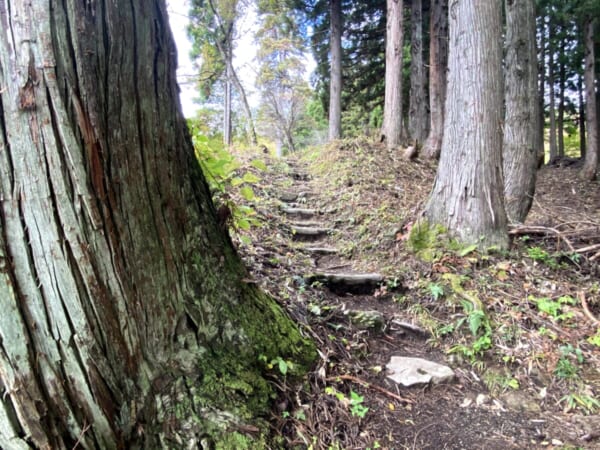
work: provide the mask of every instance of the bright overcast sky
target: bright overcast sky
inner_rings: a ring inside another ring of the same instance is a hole
[[[197,72],[189,58],[191,45],[186,33],[186,29],[188,22],[189,0],[167,0],[167,6],[171,27],[178,50],[178,67],[177,74],[181,89],[180,96],[185,117],[193,116],[198,106],[192,101],[199,96],[192,78]],[[256,14],[250,14],[248,19],[238,24],[241,36],[237,43],[234,53],[234,65],[249,98],[250,103],[255,104],[257,100],[253,95],[255,75],[254,60],[256,49],[254,42],[254,34],[252,29],[255,25]]]

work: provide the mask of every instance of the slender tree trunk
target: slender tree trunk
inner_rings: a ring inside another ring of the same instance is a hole
[[[441,150],[444,125],[444,106],[446,94],[446,75],[448,63],[448,0],[431,0],[430,27],[429,84],[430,128],[428,136],[423,146],[422,154],[428,158],[435,159],[439,158]]]
[[[258,143],[253,117],[246,94],[245,90],[239,79],[235,70],[232,65],[230,73],[233,83],[236,87],[241,99],[248,123],[248,131],[250,139],[252,145],[257,145]]]
[[[315,353],[280,308],[247,281],[248,275],[216,217],[208,188],[195,160],[192,145],[177,98],[175,50],[163,1],[93,2],[67,0],[51,5],[45,0],[1,0],[0,5],[0,295],[0,449],[84,449],[145,448],[239,448],[239,442],[253,442],[242,430],[255,430],[252,417],[267,412],[267,398],[273,394],[258,356],[270,360],[281,357],[305,366]]]
[[[383,128],[382,133],[385,137],[388,149],[396,149],[400,144],[402,136],[402,121],[403,117],[402,108],[402,88],[403,34],[403,0],[387,0],[387,15],[385,59],[385,95],[383,117]]]
[[[565,56],[565,41],[563,37],[559,44],[559,54],[558,58],[559,72],[559,93],[558,104],[557,127],[557,135],[558,157],[565,157],[564,136],[564,125],[565,103],[565,89],[566,79]]]
[[[550,121],[549,136],[549,161],[554,162],[558,156],[557,132],[556,119],[556,106],[555,83],[555,74],[556,70],[555,59],[555,50],[552,42],[555,36],[553,30],[554,26],[550,23],[549,28],[549,51],[548,55],[549,59],[548,68],[549,107],[549,117]]]
[[[506,213],[510,222],[523,222],[531,206],[535,189],[537,158],[538,101],[537,96],[537,64],[535,42],[535,0],[506,0],[505,5],[506,16],[505,87],[505,115],[503,145],[504,189]]]
[[[223,139],[225,147],[230,147],[232,144],[232,74],[231,70],[232,66],[231,53],[228,49],[226,52],[226,72],[224,96],[224,105],[223,128]]]
[[[586,136],[585,121],[586,123],[585,114],[584,90],[583,77],[580,73],[578,76],[578,107],[579,113],[578,122],[579,126],[580,148],[580,158],[584,160],[586,153]]]
[[[342,48],[341,44],[342,28],[342,21],[341,0],[330,0],[330,18],[331,22],[330,45],[331,67],[330,86],[329,117],[329,140],[341,139],[341,101],[342,79]]]
[[[595,90],[595,61],[594,36],[596,19],[591,18],[586,21],[584,28],[585,60],[584,74],[585,88],[586,116],[587,142],[586,140],[586,156],[584,164],[580,174],[581,178],[587,180],[595,180],[598,168],[598,154],[599,148],[598,137],[598,115]]]
[[[538,107],[537,140],[537,145],[538,159],[537,166],[540,167],[544,164],[545,156],[545,107],[546,67],[546,29],[544,16],[540,20],[540,36],[538,69],[539,77]]]
[[[429,128],[429,120],[427,108],[426,77],[425,66],[423,60],[423,21],[422,0],[412,0],[411,7],[411,66],[409,108],[408,123],[409,133],[412,140],[422,145],[427,136]]]
[[[452,0],[450,4],[450,44],[448,90],[442,152],[435,183],[425,212],[430,223],[443,225],[453,235],[465,242],[476,244],[483,248],[494,246],[505,249],[509,244],[503,198],[502,158],[503,86],[501,32],[501,2],[474,0]]]

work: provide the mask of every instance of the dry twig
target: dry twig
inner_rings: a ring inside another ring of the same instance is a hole
[[[354,382],[368,388],[375,390],[384,394],[399,401],[411,404],[414,404],[414,401],[402,397],[388,390],[351,375],[339,375],[326,378],[327,381],[346,380]]]

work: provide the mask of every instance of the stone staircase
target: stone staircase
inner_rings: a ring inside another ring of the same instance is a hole
[[[296,161],[287,161],[292,170],[288,173],[293,183],[287,190],[279,195],[281,211],[288,217],[288,231],[292,240],[300,244],[297,249],[311,256],[315,268],[313,272],[304,274],[303,278],[308,284],[320,282],[336,295],[357,294],[371,295],[385,280],[380,273],[358,272],[352,271],[352,262],[340,255],[339,249],[332,244],[335,240],[335,208],[325,211],[311,207],[318,196],[312,188],[310,175]]]

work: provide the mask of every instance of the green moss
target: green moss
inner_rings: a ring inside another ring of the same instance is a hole
[[[434,261],[438,255],[439,251],[443,246],[442,237],[445,236],[446,230],[442,225],[432,225],[427,221],[423,220],[414,225],[411,229],[407,244],[408,248],[415,253],[421,258],[426,261]]]

